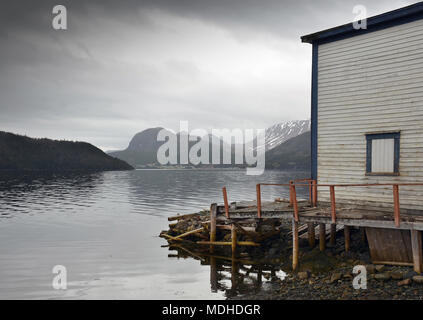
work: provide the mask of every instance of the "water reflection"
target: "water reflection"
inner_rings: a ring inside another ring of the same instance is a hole
[[[210,273],[210,289],[212,293],[222,292],[226,298],[239,297],[245,294],[257,293],[269,290],[275,285],[284,280],[287,274],[277,265],[256,263],[253,261],[243,260],[243,258],[214,256],[215,255],[200,253],[195,253],[189,249],[179,245],[171,245],[168,249],[177,253],[170,253],[167,257],[175,259],[191,259],[198,260],[203,267],[209,267]]]

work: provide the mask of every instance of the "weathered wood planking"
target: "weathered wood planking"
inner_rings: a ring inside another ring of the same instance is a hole
[[[368,242],[372,261],[382,261],[387,263],[392,262],[408,263],[413,264],[413,258],[411,246],[410,230],[399,230],[375,228],[366,228],[366,234]]]

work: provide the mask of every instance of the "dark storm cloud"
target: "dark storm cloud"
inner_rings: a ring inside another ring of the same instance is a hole
[[[417,1],[351,1],[329,0],[316,1],[236,0],[190,1],[186,0],[102,1],[15,1],[2,1],[0,8],[0,129],[36,136],[85,140],[104,148],[123,148],[133,133],[151,126],[164,126],[176,129],[180,120],[189,120],[193,127],[254,127],[265,127],[281,121],[309,117],[310,47],[299,40],[301,35],[348,22],[353,19],[352,7],[357,4],[366,5],[369,16],[410,4]],[[65,5],[68,11],[68,31],[56,31],[51,27],[52,9],[55,4]]]

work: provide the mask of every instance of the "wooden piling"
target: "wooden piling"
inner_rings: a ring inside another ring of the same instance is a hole
[[[348,226],[344,226],[344,230],[345,244],[345,252],[349,252],[350,248],[350,227]]]
[[[312,249],[315,245],[315,224],[313,223],[308,223],[308,239],[309,245]]]
[[[210,242],[212,243],[216,241],[216,226],[217,208],[217,204],[215,203],[213,203],[210,208]],[[214,245],[210,245],[210,252],[213,253],[214,249]]]
[[[421,231],[415,230],[411,230],[411,239],[413,258],[414,271],[420,274],[421,273],[423,272],[423,263],[422,240],[422,236]]]
[[[234,224],[232,224],[231,228],[231,232],[232,248],[232,255],[234,256],[236,252],[237,242],[237,232],[236,228]]]
[[[292,222],[293,246],[293,255],[292,267],[294,271],[297,269],[299,261],[299,246],[298,227],[298,221],[297,223],[294,219]]]
[[[336,224],[331,224],[330,237],[330,243],[332,246],[336,244]]]
[[[320,223],[319,226],[319,245],[320,251],[324,251],[326,246],[326,227],[324,223]]]

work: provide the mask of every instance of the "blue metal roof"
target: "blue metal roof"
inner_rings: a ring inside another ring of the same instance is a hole
[[[413,21],[420,19],[423,19],[423,1],[415,4],[381,14],[373,17],[367,18],[367,29],[354,29],[353,23],[350,23],[329,29],[307,35],[301,37],[302,42],[321,44],[355,36],[366,33]]]

